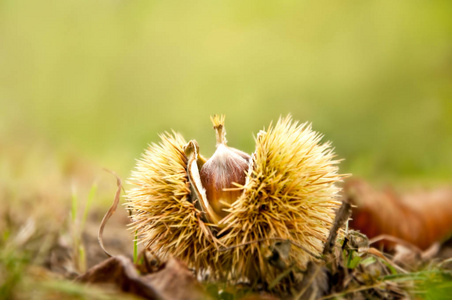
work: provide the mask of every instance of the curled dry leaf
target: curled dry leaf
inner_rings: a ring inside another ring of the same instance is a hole
[[[359,179],[354,179],[346,182],[344,190],[345,196],[349,198],[354,207],[350,224],[352,228],[360,231],[365,234],[371,239],[376,236],[385,235],[394,237],[391,241],[384,239],[377,243],[391,250],[395,244],[394,240],[399,239],[424,250],[431,246],[435,242],[447,238],[452,232],[452,187],[429,191],[419,191],[400,195],[391,190],[377,191],[364,181]]]
[[[123,256],[114,256],[95,266],[79,277],[76,280],[80,282],[102,284],[110,284],[125,292],[140,296],[146,299],[171,300],[187,300],[208,299],[201,286],[183,263],[173,258],[169,259],[165,264],[162,269],[154,273],[143,275],[139,274],[131,260]]]
[[[154,287],[142,277],[138,273],[130,259],[123,256],[114,256],[95,266],[76,279],[77,281],[86,283],[105,284],[110,284],[125,292],[126,292],[138,295],[147,299],[162,299],[162,297]]]
[[[200,283],[196,279],[193,274],[184,263],[174,258],[170,258],[165,264],[162,269],[154,273],[149,274],[144,277],[161,295],[165,299],[172,299],[176,300],[181,299],[187,300],[210,299],[204,291]]]
[[[103,242],[103,233],[106,223],[115,212],[119,203],[120,199],[120,195],[122,187],[122,182],[118,175],[112,171],[106,169],[104,170],[108,172],[115,176],[117,181],[117,190],[115,196],[114,201],[112,205],[104,216],[101,222],[101,224],[98,231],[98,240],[101,247],[105,254],[110,257],[112,256],[106,249]]]

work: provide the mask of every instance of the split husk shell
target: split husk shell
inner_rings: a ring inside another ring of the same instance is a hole
[[[171,255],[184,261],[199,274],[209,274],[207,278],[270,284],[287,268],[304,269],[309,261],[319,259],[337,209],[341,203],[337,200],[340,189],[336,184],[344,177],[338,173],[337,161],[329,143],[321,143],[321,135],[313,131],[308,123],[298,124],[289,115],[257,134],[255,151],[249,160],[244,184],[234,184],[239,191],[238,198],[230,204],[225,204],[226,217],[215,215],[199,176],[199,171],[206,161],[200,154],[196,141],[185,142],[181,135],[176,133],[162,135],[160,144],[152,144],[139,160],[130,180],[132,188],[127,191],[127,205],[133,212],[131,229],[137,232],[138,240],[155,254],[164,257]],[[277,251],[281,257],[277,264],[271,262],[271,258]],[[281,253],[281,241],[289,244]]]

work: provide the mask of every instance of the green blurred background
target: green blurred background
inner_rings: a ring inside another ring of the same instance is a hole
[[[0,159],[3,181],[19,190],[24,177],[29,177],[28,183],[37,181],[55,185],[60,177],[73,172],[75,161],[83,160],[99,169],[104,167],[117,171],[122,178],[128,177],[138,157],[148,143],[158,141],[158,133],[172,129],[179,131],[188,139],[198,139],[203,154],[209,156],[214,151],[214,135],[208,116],[214,113],[225,113],[229,144],[248,152],[253,152],[253,135],[278,117],[290,113],[298,120],[312,122],[314,129],[321,132],[333,143],[340,158],[345,158],[340,170],[377,181],[448,182],[452,177],[452,1],[261,1],[166,1],[86,0],[38,1],[0,0]]]

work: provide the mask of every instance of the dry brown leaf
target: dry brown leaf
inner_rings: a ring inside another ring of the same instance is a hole
[[[423,250],[427,248],[437,241],[447,238],[452,232],[452,188],[444,188],[431,191],[418,191],[400,195],[391,190],[377,191],[364,181],[359,179],[355,179],[345,182],[345,196],[349,198],[352,204],[356,206],[353,210],[350,226],[354,229],[358,230],[367,235],[370,239],[377,236],[384,235],[395,237],[390,241],[383,239],[377,243],[391,250],[398,239],[406,242]]]
[[[209,297],[205,294],[201,284],[197,281],[192,272],[188,269],[184,263],[174,258],[170,258],[165,264],[165,265],[160,271],[146,275],[144,278],[160,293],[163,299],[183,300],[189,300],[208,299]]]
[[[83,275],[79,276],[76,280],[80,282],[112,285],[125,292],[137,295],[147,299],[170,300],[195,300],[208,298],[204,292],[201,286],[184,264],[173,258],[169,259],[162,269],[157,272],[146,275],[140,275],[131,260],[123,256],[114,256],[95,266]]]
[[[123,256],[114,256],[95,266],[76,279],[78,281],[87,283],[106,284],[110,284],[125,292],[131,293],[149,299],[164,299],[151,283],[148,282],[139,275],[130,259]]]

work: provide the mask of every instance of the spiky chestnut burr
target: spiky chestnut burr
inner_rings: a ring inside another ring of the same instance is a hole
[[[126,206],[133,211],[131,229],[138,234],[138,241],[155,254],[162,258],[172,255],[181,259],[196,270],[203,270],[209,265],[214,266],[210,249],[214,244],[212,234],[202,220],[202,212],[197,208],[187,173],[188,160],[185,150],[187,143],[180,134],[174,132],[170,134],[166,133],[160,136],[161,140],[159,144],[151,144],[139,161],[128,182],[133,186],[126,193]],[[203,159],[199,158],[201,164]]]
[[[274,126],[270,125],[267,131],[261,131],[256,138],[256,148],[250,159],[242,152],[226,145],[224,125],[224,119],[216,116],[212,119],[217,135],[217,150],[211,159],[206,162],[199,154],[199,149],[195,140],[185,144],[180,136],[174,137],[178,142],[171,142],[164,135],[161,147],[153,144],[139,163],[131,181],[136,185],[127,195],[129,206],[136,212],[133,224],[143,242],[155,252],[172,254],[184,260],[198,271],[209,270],[212,277],[270,283],[281,273],[284,266],[305,267],[308,261],[318,259],[334,218],[334,211],[340,205],[336,198],[340,189],[335,185],[343,177],[337,173],[337,162],[329,143],[320,144],[321,135],[313,131],[307,123],[300,125],[289,116],[278,121]],[[292,245],[287,254],[287,263],[272,264],[267,252],[274,253],[276,241],[289,241]]]
[[[220,242],[226,245],[244,245],[231,250],[224,259],[231,268],[233,279],[244,275],[248,278],[256,278],[264,282],[272,282],[281,271],[266,262],[265,248],[271,248],[276,238],[291,241],[304,247],[292,246],[289,255],[290,264],[303,269],[309,260],[316,260],[320,255],[334,218],[335,212],[340,203],[336,199],[340,189],[334,184],[341,180],[331,147],[329,143],[320,144],[322,136],[312,130],[307,123],[300,125],[289,117],[279,120],[275,126],[270,125],[267,131],[261,131],[256,138],[256,148],[252,157],[251,170],[243,187],[243,193],[232,205],[227,216],[219,222],[226,227],[220,233]],[[263,241],[255,244],[254,241]]]

